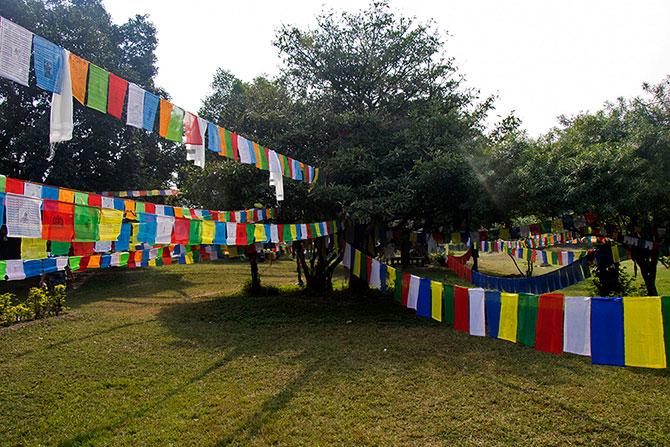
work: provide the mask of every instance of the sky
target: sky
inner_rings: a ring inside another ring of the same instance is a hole
[[[531,136],[538,136],[557,124],[557,116],[597,110],[607,101],[642,94],[642,82],[659,83],[670,71],[670,0],[590,0],[586,1],[558,0],[391,0],[392,7],[401,14],[415,17],[422,22],[431,20],[446,39],[446,54],[454,58],[467,87],[479,90],[482,97],[496,95],[496,109],[489,119],[490,126],[513,111]],[[325,8],[352,10],[364,8],[369,2],[362,0],[326,0],[240,1],[192,0],[188,2],[174,2],[162,0],[103,0],[115,23],[122,23],[135,14],[148,14],[157,28],[158,42],[157,56],[159,69],[156,82],[171,94],[175,104],[195,112],[209,91],[213,74],[218,67],[228,69],[239,78],[248,81],[259,75],[273,76],[279,72],[280,62],[272,43],[277,27],[286,24],[310,27],[317,14]]]

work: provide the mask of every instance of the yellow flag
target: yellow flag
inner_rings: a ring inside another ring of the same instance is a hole
[[[386,274],[387,282],[387,287],[395,287],[396,275],[396,269],[392,267],[387,265],[386,267],[387,271],[387,276]]]
[[[498,338],[516,343],[517,338],[518,308],[518,294],[508,293],[501,293],[501,299],[500,322]]]
[[[431,281],[431,315],[434,320],[441,322],[442,320],[442,311],[443,283],[436,281]]]
[[[265,226],[262,224],[255,224],[254,231],[254,237],[255,241],[260,242],[264,242],[267,240],[265,230]]]
[[[47,258],[46,245],[47,241],[42,239],[36,238],[21,238],[21,259],[42,259]]]
[[[139,223],[131,223],[132,229],[130,239],[130,249],[134,251],[135,247],[140,243],[138,241]],[[141,256],[140,259],[141,261]]]
[[[99,229],[99,240],[104,241],[116,241],[120,233],[123,219],[123,212],[115,209],[102,208],[101,211]]]
[[[193,257],[193,253],[189,251],[185,255],[185,260],[186,264],[193,264],[194,262]]]
[[[666,368],[666,361],[662,309],[660,297],[623,297],[624,325],[625,365],[630,366],[653,368]]]
[[[354,275],[360,278],[361,268],[361,253],[359,250],[355,249],[353,272]]]
[[[290,231],[292,239],[293,240],[297,240],[297,226],[293,224],[291,224],[290,227]]]
[[[215,221],[209,221],[203,220],[201,223],[201,240],[203,244],[212,244],[215,236]]]

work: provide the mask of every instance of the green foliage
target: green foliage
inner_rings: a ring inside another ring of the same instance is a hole
[[[42,288],[37,287],[30,288],[26,302],[27,307],[30,309],[36,319],[44,318],[48,313],[48,303],[49,299],[48,295],[48,291]]]
[[[58,316],[65,308],[66,300],[66,286],[62,284],[54,286],[53,290],[50,290],[47,295],[47,310],[50,315],[54,315]]]
[[[162,139],[157,134],[130,127],[110,116],[82,106],[75,100],[73,137],[72,141],[56,144],[55,159],[48,161],[50,94],[38,88],[33,79],[29,88],[5,79],[0,80],[0,172],[11,176],[91,191],[114,189],[147,189],[168,186],[173,174],[183,158],[183,153],[179,146]],[[46,2],[37,0],[4,0],[0,5],[1,15],[68,49],[87,60],[147,89],[166,97],[155,85],[153,79],[157,71],[155,51],[157,44],[155,27],[145,16],[134,16],[122,25],[113,24],[101,0],[55,0]]]
[[[595,264],[592,268],[593,280],[591,288],[591,292],[593,296],[642,296],[646,295],[646,291],[644,287],[636,284],[634,279],[631,275],[627,273],[626,268],[618,263],[615,263],[605,268],[601,268]]]

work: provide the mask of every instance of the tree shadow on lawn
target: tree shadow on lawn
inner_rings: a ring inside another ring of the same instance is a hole
[[[522,394],[567,416],[590,421],[622,436],[640,441],[637,435],[570,405],[546,393],[546,386],[570,384],[576,380],[587,382],[595,373],[589,359],[577,356],[559,356],[538,352],[534,349],[496,340],[462,334],[435,321],[417,318],[415,313],[374,292],[355,297],[344,291],[324,296],[312,296],[299,292],[272,297],[233,296],[191,303],[182,303],[161,309],[158,318],[173,334],[202,348],[217,351],[231,349],[239,355],[267,358],[284,353],[297,352],[303,372],[267,401],[236,430],[222,439],[218,446],[252,439],[276,413],[287,405],[316,372],[327,374],[331,371],[355,378],[366,368],[375,368],[397,375],[419,373],[424,368],[439,368],[444,376],[463,375],[493,383],[513,393]]]
[[[496,386],[549,407],[565,417],[589,421],[626,439],[645,442],[634,433],[573,406],[545,391],[542,387],[569,384],[574,381],[586,383],[596,374],[588,359],[575,356],[555,356],[505,342],[463,334],[434,321],[417,318],[414,313],[375,293],[355,297],[344,291],[326,296],[312,296],[299,292],[270,297],[253,297],[238,295],[191,302],[181,302],[160,308],[157,318],[178,340],[174,343],[177,348],[185,342],[195,348],[221,353],[219,359],[194,374],[187,380],[116,420],[76,435],[60,444],[66,446],[91,442],[153,412],[167,401],[183,392],[191,385],[224,368],[232,361],[250,359],[279,361],[299,367],[299,372],[234,429],[222,437],[216,445],[244,444],[249,442],[308,386],[331,376],[355,382],[370,369],[398,379],[415,375],[420,379],[424,371],[439,372],[439,376],[451,381],[455,377],[487,382],[486,387]]]

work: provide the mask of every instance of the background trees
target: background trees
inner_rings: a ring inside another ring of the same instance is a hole
[[[0,171],[6,175],[91,191],[122,189],[153,188],[167,186],[183,157],[183,148],[159,138],[157,134],[129,127],[112,117],[79,105],[74,106],[75,129],[73,140],[57,144],[55,158],[48,162],[49,146],[48,140],[50,96],[31,82],[32,87],[25,87],[4,79],[0,79]],[[167,94],[156,87],[153,80],[156,73],[156,30],[146,16],[135,16],[122,25],[114,25],[100,0],[57,0],[46,2],[35,0],[5,0],[0,5],[0,14],[108,70],[166,98]]]

